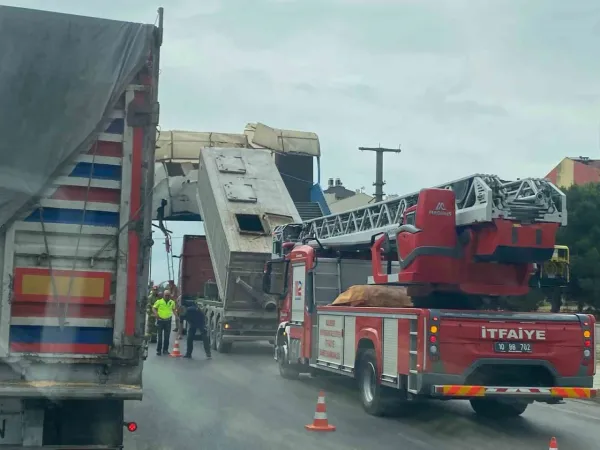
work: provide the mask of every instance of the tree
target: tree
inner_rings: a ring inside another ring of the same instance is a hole
[[[600,183],[591,183],[580,186],[573,186],[565,191],[567,199],[568,222],[566,227],[560,229],[557,238],[557,243],[568,246],[570,250],[571,272],[571,279],[567,293],[569,299],[577,302],[581,311],[587,306],[596,311],[600,311]]]

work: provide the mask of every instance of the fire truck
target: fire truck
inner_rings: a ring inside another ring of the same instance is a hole
[[[476,175],[344,213],[279,227],[274,235],[273,259],[266,264],[263,282],[264,292],[280,298],[280,322],[276,336],[275,357],[283,378],[298,378],[303,372],[315,376],[327,372],[357,379],[364,409],[373,416],[407,411],[414,402],[432,399],[467,399],[477,414],[498,418],[519,416],[534,401],[556,404],[567,398],[589,399],[597,395],[592,383],[595,370],[594,317],[586,314],[516,313],[502,310],[498,298],[527,294],[534,262],[540,264],[552,257],[557,229],[567,223],[565,194],[547,180],[529,178],[509,182],[494,175]],[[331,303],[342,293],[356,285],[381,285],[406,290],[412,301],[411,307],[337,306]]]

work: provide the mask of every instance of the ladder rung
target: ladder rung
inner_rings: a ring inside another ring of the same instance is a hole
[[[418,352],[414,350],[410,350],[409,353],[413,355],[417,355],[418,353]]]
[[[415,371],[417,370],[411,369],[410,368],[409,373],[413,374],[417,374],[419,372]]]
[[[418,335],[418,332],[412,331],[411,330],[410,335]]]

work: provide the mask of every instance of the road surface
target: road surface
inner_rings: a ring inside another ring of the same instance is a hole
[[[600,438],[600,406],[581,402],[570,402],[564,405],[532,405],[521,418],[500,423],[475,417],[467,402],[438,402],[408,418],[375,418],[364,413],[352,385],[347,383],[342,386],[330,379],[311,379],[291,381],[280,378],[269,345],[239,344],[230,355],[215,354],[212,361],[206,361],[200,344],[194,360],[157,357],[151,352],[144,370],[145,399],[141,402],[131,402],[127,409],[127,419],[137,421],[139,428],[137,433],[126,435],[126,450],[192,450],[203,448],[214,450],[288,450],[340,450],[386,448],[418,450],[440,450],[491,449],[532,450],[548,448],[549,439],[556,435],[560,450],[578,450],[597,449]],[[325,388],[328,418],[338,429],[332,433],[312,433],[304,430],[304,425],[312,421],[318,392],[320,387]]]

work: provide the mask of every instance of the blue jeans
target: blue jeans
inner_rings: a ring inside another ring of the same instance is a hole
[[[187,332],[187,340],[186,355],[191,357],[193,350],[193,346],[194,344],[193,339],[195,335],[198,328],[193,326],[189,324]],[[203,343],[203,345],[206,356],[210,357],[211,355],[210,343],[208,335],[205,329],[201,329],[201,336]]]
[[[166,319],[157,319],[157,354],[161,354],[161,347],[163,353],[168,353],[170,337],[171,329],[172,317]]]

